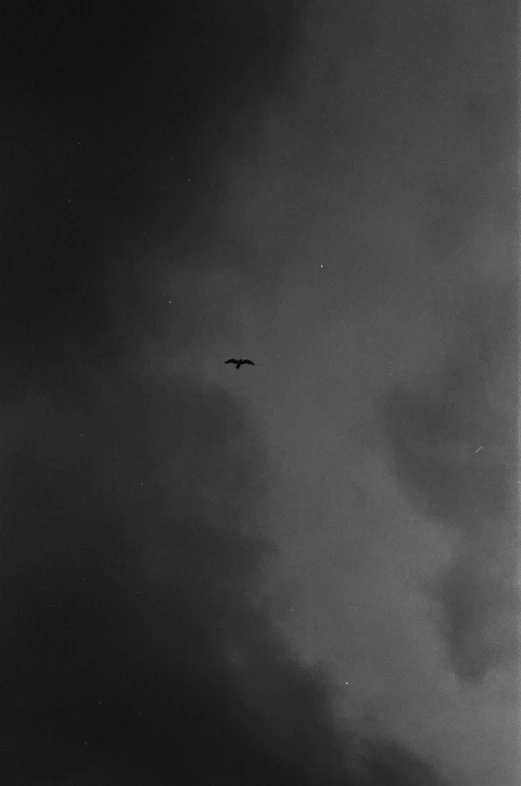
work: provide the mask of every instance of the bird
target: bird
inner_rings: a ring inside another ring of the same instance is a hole
[[[240,359],[238,360],[234,359],[230,359],[226,361],[225,360],[225,364],[233,363],[236,365],[236,369],[239,369],[242,364],[246,364],[255,365],[255,363],[250,360],[246,359]]]

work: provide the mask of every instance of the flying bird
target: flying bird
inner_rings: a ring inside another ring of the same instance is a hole
[[[226,361],[225,360],[225,364],[233,363],[236,365],[236,369],[239,369],[242,364],[246,364],[255,365],[251,360],[245,359],[240,359],[238,360],[234,359],[230,359]]]

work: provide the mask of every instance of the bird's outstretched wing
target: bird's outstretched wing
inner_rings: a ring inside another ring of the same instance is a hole
[[[225,361],[225,364],[234,363],[235,365],[238,361],[234,359],[227,359],[229,360]]]
[[[247,359],[243,360],[242,362],[245,364],[255,365],[255,363]]]

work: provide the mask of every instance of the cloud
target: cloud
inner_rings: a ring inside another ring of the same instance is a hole
[[[412,773],[400,783],[417,783],[416,775],[431,770],[404,751],[355,755],[355,735],[341,730],[332,708],[332,689],[323,672],[304,667],[271,620],[263,578],[265,563],[276,555],[262,513],[269,497],[267,458],[251,415],[220,390],[184,378],[155,386],[114,374],[85,388],[80,400],[62,389],[49,410],[47,397],[31,401],[29,422],[25,406],[11,412],[9,472],[3,479],[4,542],[8,558],[3,573],[2,629],[9,642],[5,662],[3,783],[52,783],[176,783],[327,784],[385,784],[390,771]]]
[[[427,22],[407,2],[382,11],[377,5],[204,2],[117,5],[59,6],[39,15],[19,4],[24,39],[1,42],[13,74],[4,91],[11,129],[0,155],[5,166],[0,311],[4,443],[2,604],[0,622],[8,644],[4,667],[3,782],[74,784],[326,784],[374,786],[439,782],[433,767],[388,739],[389,733],[342,726],[332,708],[336,692],[324,670],[308,667],[280,631],[265,575],[278,559],[270,495],[283,484],[260,433],[277,433],[278,445],[295,447],[295,506],[301,519],[337,500],[336,522],[343,527],[346,499],[354,518],[375,494],[372,451],[380,436],[371,420],[372,395],[399,365],[408,383],[389,393],[384,421],[397,466],[417,504],[461,534],[463,572],[443,575],[433,591],[459,672],[480,674],[507,651],[490,627],[510,590],[496,578],[511,540],[506,524],[495,548],[493,526],[477,517],[477,544],[470,552],[463,519],[473,492],[502,523],[506,514],[499,501],[509,457],[492,432],[508,433],[508,399],[484,383],[468,417],[487,439],[479,457],[479,483],[467,463],[468,446],[458,430],[470,392],[455,364],[436,377],[455,325],[434,315],[452,287],[455,269],[427,251],[460,239],[471,209],[482,210],[480,281],[497,279],[496,249],[482,227],[505,226],[480,199],[465,201],[486,181],[493,201],[502,185],[451,167],[469,140],[456,143],[445,167],[426,166],[437,146],[446,151],[467,116],[458,87],[443,122],[433,96],[455,82],[463,28],[479,43],[479,23],[463,14],[447,45],[444,12],[429,11]],[[371,557],[389,516],[358,518],[349,566],[366,553],[356,626],[371,635],[368,649],[350,643],[347,625],[336,654],[362,666],[361,692],[372,695],[370,681],[409,671],[406,623],[401,618],[415,602]],[[278,369],[258,385],[257,412],[271,411],[261,427],[242,400],[194,377],[211,342],[234,341],[242,327]],[[509,113],[493,79],[469,109],[491,141],[489,156],[494,161],[493,119]],[[422,429],[458,432],[423,462]],[[474,46],[469,61],[478,85],[497,43]],[[336,274],[329,290],[307,273],[322,258]],[[395,515],[396,552],[413,540]],[[468,252],[457,271],[456,299],[468,277]],[[461,507],[450,476],[454,469],[468,491]],[[311,475],[325,481],[319,500],[307,495]],[[350,462],[361,490],[346,489],[344,470]],[[339,436],[336,414],[353,424],[348,441]],[[414,376],[421,366],[436,391],[431,396]],[[471,605],[475,589],[488,604],[484,618]],[[303,357],[318,377],[298,377]],[[362,464],[350,441],[369,445]],[[446,486],[440,498],[430,477],[437,472]],[[343,615],[327,597],[333,627]],[[504,391],[511,390],[510,371],[501,364]],[[330,399],[320,391],[324,375],[332,381]],[[413,686],[417,706],[430,698]],[[467,167],[481,160],[475,143]],[[483,288],[477,315],[490,302]],[[484,422],[490,410],[496,419],[487,432]],[[333,363],[344,370],[334,386]],[[337,494],[327,477],[336,469]],[[426,47],[425,29],[438,31]],[[484,349],[494,313],[488,312]],[[314,585],[323,587],[328,564]],[[317,473],[316,446],[324,455]],[[422,656],[411,655],[411,673]],[[331,582],[331,595],[346,585]]]
[[[518,633],[515,622],[519,609],[516,550],[518,512],[516,423],[517,313],[515,276],[512,272],[510,286],[485,287],[478,284],[469,290],[460,308],[454,342],[437,372],[416,380],[414,384],[389,389],[384,407],[387,434],[394,451],[396,476],[408,489],[415,506],[456,533],[458,539],[453,564],[428,589],[441,609],[441,628],[445,636],[453,667],[464,678],[480,681],[493,666],[515,663],[519,653]]]

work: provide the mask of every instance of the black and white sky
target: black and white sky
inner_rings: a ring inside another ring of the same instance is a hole
[[[91,0],[19,2],[4,7],[0,27],[0,144],[1,592],[0,781],[7,786],[515,786],[519,781],[518,346],[517,197],[518,193],[517,10],[514,0]],[[252,359],[255,366],[224,365],[229,357]]]

